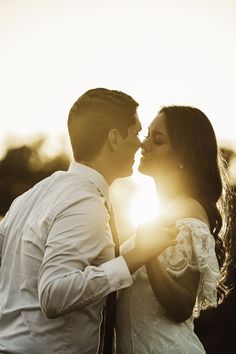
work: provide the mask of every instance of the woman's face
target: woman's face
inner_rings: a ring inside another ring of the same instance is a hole
[[[144,174],[152,177],[167,176],[175,170],[179,168],[179,163],[174,150],[171,144],[167,130],[165,120],[166,122],[166,118],[164,113],[160,113],[152,122],[148,130],[148,135],[143,142],[141,146],[142,152],[142,156],[139,167],[139,171]]]

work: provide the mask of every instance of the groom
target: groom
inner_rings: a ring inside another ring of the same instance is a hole
[[[160,237],[156,237],[157,232],[145,234],[145,239],[139,238],[134,249],[123,256],[114,257],[114,245],[110,225],[113,221],[114,234],[116,233],[114,223],[112,210],[109,187],[115,179],[131,175],[135,152],[140,146],[139,133],[141,126],[136,110],[138,105],[131,97],[122,92],[100,88],[89,90],[78,99],[70,110],[68,121],[68,127],[74,158],[67,172],[58,171],[42,181],[14,201],[8,213],[0,224],[0,241],[2,260],[0,279],[0,352],[19,354],[63,353],[70,354],[93,354],[97,352],[100,338],[101,313],[108,294],[132,284],[131,274],[173,242],[172,237],[159,229]]]

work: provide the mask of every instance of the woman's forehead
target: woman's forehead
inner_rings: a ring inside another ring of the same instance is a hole
[[[161,113],[157,115],[151,123],[149,127],[150,130],[159,131],[163,132],[164,134],[167,130],[166,129],[165,117],[164,113]]]

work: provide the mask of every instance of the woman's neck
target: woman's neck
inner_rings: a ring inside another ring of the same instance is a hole
[[[163,180],[159,178],[157,180],[155,179],[156,190],[161,202],[161,204],[165,205],[167,204],[178,197],[182,195],[189,195],[187,188],[187,186],[182,183],[180,183],[180,181],[173,178],[169,181],[167,179]]]

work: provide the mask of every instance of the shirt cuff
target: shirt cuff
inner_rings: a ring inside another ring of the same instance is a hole
[[[111,291],[111,292],[116,291],[129,286],[132,285],[133,281],[127,265],[123,257],[121,256],[120,256],[105,263],[100,266],[104,271],[107,277]]]

